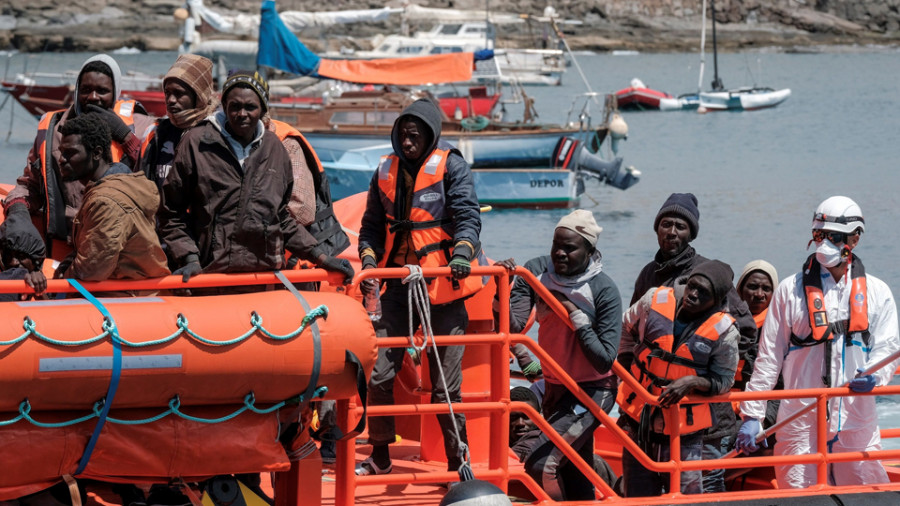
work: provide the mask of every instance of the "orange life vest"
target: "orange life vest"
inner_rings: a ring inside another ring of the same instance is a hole
[[[416,175],[408,220],[394,215],[399,186],[403,184],[402,177],[398,177],[399,159],[396,155],[382,156],[378,169],[378,184],[379,196],[386,214],[385,254],[378,266],[384,268],[395,251],[397,234],[405,232],[409,234],[414,252],[421,267],[446,267],[452,255],[454,227],[452,217],[446,214],[446,197],[444,187],[444,177],[450,150],[434,149]],[[481,276],[469,276],[461,280],[444,277],[429,280],[429,298],[432,304],[442,304],[474,294],[484,286],[485,282]],[[486,260],[477,244],[472,266],[486,265]]]
[[[825,343],[825,364],[831,364],[832,345],[835,334],[844,334],[846,341],[851,342],[855,336],[863,343],[868,344],[870,335],[868,330],[867,293],[865,270],[860,260],[851,254],[848,260],[850,272],[851,287],[849,321],[829,322],[825,306],[821,278],[821,266],[813,254],[808,259],[802,272],[802,280],[811,333],[803,338],[791,333],[790,344],[797,346],[806,347]],[[831,387],[831,367],[826,365],[822,380],[825,386]]]
[[[757,329],[758,329],[757,336],[761,336],[761,330],[765,320],[768,311],[768,307],[766,309],[757,314],[753,316]],[[746,365],[744,358],[739,358],[735,376],[735,381],[736,383],[744,380],[742,372]],[[757,344],[758,347],[758,341]]]
[[[271,120],[271,124],[275,126],[275,133],[282,142],[289,137],[298,141],[306,158],[307,166],[310,167],[314,182],[316,199],[316,210],[314,220],[306,228],[317,241],[319,245],[328,255],[336,256],[350,246],[350,241],[334,213],[329,183],[323,166],[314,149],[305,137],[295,128],[287,123],[276,120]]]
[[[811,334],[803,338],[792,334],[791,343],[800,346],[811,346],[832,340],[835,333],[843,333],[848,335],[856,333],[861,334],[864,340],[868,341],[868,329],[867,296],[865,270],[860,260],[856,257],[851,255],[850,259],[851,289],[849,319],[849,325],[844,322],[829,322],[824,302],[821,278],[821,266],[812,254],[806,263],[802,278],[807,309],[810,321]]]
[[[63,197],[59,193],[61,186],[56,161],[51,159],[53,137],[56,125],[62,116],[68,109],[46,112],[41,118],[38,126],[37,137],[40,146],[38,155],[44,190],[45,203],[44,212],[44,230],[48,236],[48,244],[53,249],[53,245],[50,239],[58,239],[64,243],[68,232],[65,219],[65,205],[59,206],[58,203],[63,202]],[[134,121],[133,114],[136,102],[132,100],[120,100],[115,103],[112,109],[134,133]],[[118,142],[112,141],[111,150],[113,162],[119,162],[124,154],[124,150]],[[53,169],[48,170],[52,165]]]
[[[717,346],[717,342],[734,323],[734,319],[725,312],[716,312],[709,317],[683,342],[675,349],[674,323],[677,303],[673,287],[659,287],[654,294],[652,304],[647,317],[644,335],[636,348],[635,359],[630,372],[651,394],[658,395],[663,387],[672,381],[685,376],[701,376],[707,373],[710,352]],[[713,420],[709,404],[681,404],[679,412],[679,424],[678,431],[681,435],[695,432],[712,426]],[[624,382],[620,387],[617,398],[620,409],[635,421],[640,421],[646,403]],[[675,431],[673,427],[664,426],[664,434],[673,435]]]

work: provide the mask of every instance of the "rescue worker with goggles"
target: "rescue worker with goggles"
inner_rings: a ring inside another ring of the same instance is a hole
[[[75,103],[67,109],[45,113],[39,122],[37,134],[29,154],[23,175],[18,178],[16,187],[9,193],[4,203],[7,225],[7,236],[14,241],[24,235],[46,239],[47,255],[62,260],[71,250],[72,221],[81,205],[85,184],[80,181],[64,181],[59,174],[59,145],[61,141],[60,127],[68,120],[86,112],[95,112],[108,124],[112,135],[112,162],[122,162],[134,171],[139,160],[142,134],[153,124],[153,120],[145,114],[142,105],[132,100],[119,100],[122,89],[120,68],[113,58],[102,54],[87,58],[76,80]],[[39,219],[41,231],[30,221],[32,214]]]
[[[867,273],[855,251],[865,227],[863,215],[858,205],[848,197],[834,196],[823,201],[815,211],[812,222],[812,240],[817,250],[804,261],[801,272],[782,281],[776,289],[762,330],[757,357],[747,391],[768,391],[773,389],[779,376],[783,376],[785,389],[800,389],[847,386],[854,392],[863,393],[890,383],[896,362],[868,375],[862,375],[866,368],[894,354],[900,347],[896,307],[890,288],[881,280]],[[874,396],[849,396],[829,399],[827,451],[836,453],[876,451],[882,449]],[[774,455],[802,455],[818,451],[816,413],[811,411],[777,431]],[[850,485],[888,483],[888,478],[880,461],[849,461],[829,464],[828,483],[832,485]],[[766,415],[766,400],[741,402],[742,425],[737,440],[737,449],[746,452],[756,451],[761,421]],[[775,466],[779,488],[804,488],[817,483],[816,463]],[[781,400],[778,413],[779,421],[814,402],[812,398]]]
[[[715,415],[709,404],[682,404],[675,410],[665,409],[675,406],[686,395],[696,393],[712,396],[727,392],[732,386],[737,365],[739,333],[733,319],[726,311],[726,297],[732,286],[733,273],[729,265],[716,259],[697,264],[691,272],[686,285],[652,288],[624,313],[618,361],[630,364],[630,373],[653,395],[658,395],[658,407],[645,401],[626,383],[620,384],[617,402],[622,413],[618,423],[653,461],[664,462],[670,459],[670,435],[680,434],[681,460],[701,460],[704,432],[716,424]],[[653,496],[668,492],[669,474],[649,471],[629,452],[623,449],[623,483],[626,497]],[[698,494],[703,492],[701,471],[686,471],[681,473],[681,494]]]
[[[464,299],[478,291],[485,284],[481,276],[469,276],[472,264],[486,265],[479,241],[481,226],[480,210],[469,166],[458,150],[440,139],[442,119],[440,109],[429,99],[420,99],[408,106],[395,121],[391,136],[394,154],[383,157],[371,181],[359,236],[359,253],[363,269],[417,265],[424,267],[451,267],[452,276],[427,279],[431,324],[435,336],[464,334],[468,323]],[[431,402],[461,402],[461,363],[464,346],[443,346],[435,350],[431,346],[427,350],[433,390]],[[409,334],[407,289],[400,279],[389,279],[381,299],[383,313],[377,328],[379,335],[400,336]],[[369,405],[393,404],[393,385],[406,353],[404,348],[381,348],[369,384]],[[357,475],[384,474],[392,470],[388,445],[396,440],[393,417],[374,417],[369,420],[369,440],[373,445],[373,455],[357,466]],[[462,465],[463,459],[450,415],[437,415],[442,430],[449,471],[456,471]],[[464,415],[455,414],[462,444],[467,442]],[[366,294],[380,289],[378,281],[368,280],[360,286]],[[448,390],[443,389],[435,352],[439,355]],[[413,329],[419,325],[419,314],[414,314]]]

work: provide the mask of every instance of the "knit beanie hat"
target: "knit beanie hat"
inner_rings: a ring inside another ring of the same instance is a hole
[[[224,102],[228,92],[236,86],[242,84],[247,85],[259,96],[263,113],[268,112],[269,88],[267,81],[256,71],[242,70],[236,70],[231,73],[225,82],[222,92],[222,101]]]
[[[603,228],[597,225],[592,213],[588,210],[578,209],[562,218],[557,224],[556,228],[565,228],[573,231],[585,238],[589,242],[591,246],[596,247],[599,235]]]
[[[513,401],[524,402],[530,404],[536,411],[540,412],[541,408],[539,400],[537,396],[530,388],[522,386],[518,386],[511,389],[510,394],[510,400]]]
[[[699,275],[708,279],[712,285],[714,298],[717,306],[723,304],[728,292],[732,289],[733,271],[729,265],[718,260],[709,260],[694,267],[690,273],[690,277]]]
[[[750,262],[745,265],[737,283],[736,288],[740,290],[745,280],[753,273],[758,271],[767,275],[770,279],[774,288],[778,286],[779,281],[776,269],[772,264],[764,260],[758,259]]]
[[[691,240],[696,239],[699,231],[699,211],[697,198],[691,193],[673,193],[667,199],[660,209],[655,219],[652,230],[657,231],[661,219],[666,215],[673,215],[687,221],[691,231]]]
[[[202,56],[191,54],[181,54],[166,74],[163,80],[163,85],[173,79],[179,81],[194,92],[196,99],[195,108],[178,112],[169,119],[177,128],[187,128],[195,125],[201,120],[212,114],[217,106],[212,76],[213,64],[211,60]]]

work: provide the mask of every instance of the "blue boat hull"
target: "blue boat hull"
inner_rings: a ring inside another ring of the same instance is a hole
[[[477,195],[481,204],[499,207],[520,207],[565,208],[577,206],[579,200],[579,196],[584,190],[584,185],[580,177],[573,171],[554,169],[477,169],[472,171]],[[375,170],[370,168],[339,166],[323,161],[334,200],[340,199],[367,190]]]
[[[471,160],[471,168],[524,168],[549,166],[554,148],[563,134],[557,131],[522,134],[506,133],[492,135],[487,133],[468,135],[442,135],[442,139],[458,147],[465,157]],[[312,132],[303,134],[321,157],[322,151],[329,151],[339,153],[350,151],[373,151],[375,147],[382,146],[385,154],[391,152],[390,139],[390,131],[386,130],[383,134],[343,135],[336,133],[318,133]]]

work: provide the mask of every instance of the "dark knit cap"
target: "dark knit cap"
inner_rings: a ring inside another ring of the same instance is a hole
[[[243,85],[250,88],[259,96],[263,112],[268,111],[269,89],[267,81],[257,71],[243,70],[237,70],[230,73],[223,87],[222,94],[223,107],[227,95],[230,90],[239,85]]]
[[[734,274],[730,266],[727,264],[718,260],[709,260],[694,267],[690,273],[690,277],[697,276],[702,276],[709,280],[713,289],[713,295],[717,305],[721,305],[724,301],[728,293],[733,287],[732,283]]]
[[[515,401],[524,402],[530,404],[536,411],[541,412],[541,407],[537,395],[530,388],[522,386],[518,386],[511,389],[510,394],[510,400]]]
[[[688,222],[691,232],[691,240],[696,239],[699,231],[699,211],[697,198],[691,193],[673,193],[667,199],[660,209],[655,219],[652,230],[657,231],[661,220],[664,216],[669,215],[675,216],[683,219]]]

